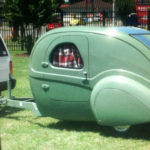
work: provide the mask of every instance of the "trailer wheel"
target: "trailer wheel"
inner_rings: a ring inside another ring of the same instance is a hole
[[[128,131],[130,127],[131,126],[127,125],[125,126],[115,126],[113,127],[115,131],[122,133],[124,133]]]

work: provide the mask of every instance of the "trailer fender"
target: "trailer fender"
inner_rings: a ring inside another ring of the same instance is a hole
[[[112,76],[104,78],[97,83],[93,89],[91,96],[90,102],[92,110],[96,120],[99,124],[110,126],[125,125],[131,125],[141,123],[149,122],[150,120],[150,89],[146,87],[146,86],[139,82],[124,76]]]

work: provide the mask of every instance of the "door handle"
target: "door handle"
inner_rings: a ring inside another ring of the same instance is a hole
[[[43,68],[47,68],[49,64],[48,62],[42,62],[41,64]]]
[[[83,74],[86,78],[87,80],[87,76],[89,74],[85,71],[84,70]]]
[[[88,73],[85,71],[83,73],[86,77]]]
[[[42,88],[45,90],[49,90],[50,86],[46,84],[42,84]]]

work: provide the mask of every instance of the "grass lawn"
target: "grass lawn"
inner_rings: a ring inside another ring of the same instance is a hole
[[[2,141],[2,150],[150,150],[150,124],[146,124],[142,125],[134,126],[125,134],[120,134],[115,132],[112,128],[100,126],[95,123],[81,122],[65,122],[55,119],[51,118],[35,117],[31,111],[12,108],[8,107],[4,107],[4,108],[0,110],[0,133]],[[17,97],[31,97],[32,95],[29,84],[28,77],[28,67],[29,57],[24,57],[16,56],[17,52],[11,52],[14,66],[14,76],[17,80],[17,87],[13,90],[13,94]],[[7,95],[7,93],[5,92],[2,94]]]

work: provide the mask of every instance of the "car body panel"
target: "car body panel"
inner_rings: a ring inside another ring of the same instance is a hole
[[[0,35],[0,94],[1,96],[1,92],[8,89],[8,81],[10,81],[11,85],[11,89],[15,88],[16,84],[16,80],[15,79],[11,77],[13,71],[11,58],[7,47],[2,37]]]
[[[1,78],[0,76],[0,82],[7,81],[8,81],[9,77],[9,65],[10,59],[7,55],[6,57],[0,57],[0,74]]]
[[[0,91],[8,89],[7,88],[7,82],[9,79],[9,69],[10,71],[9,67],[10,59],[11,61],[10,57],[7,47],[4,41],[0,35],[0,52],[1,50],[0,55]]]

